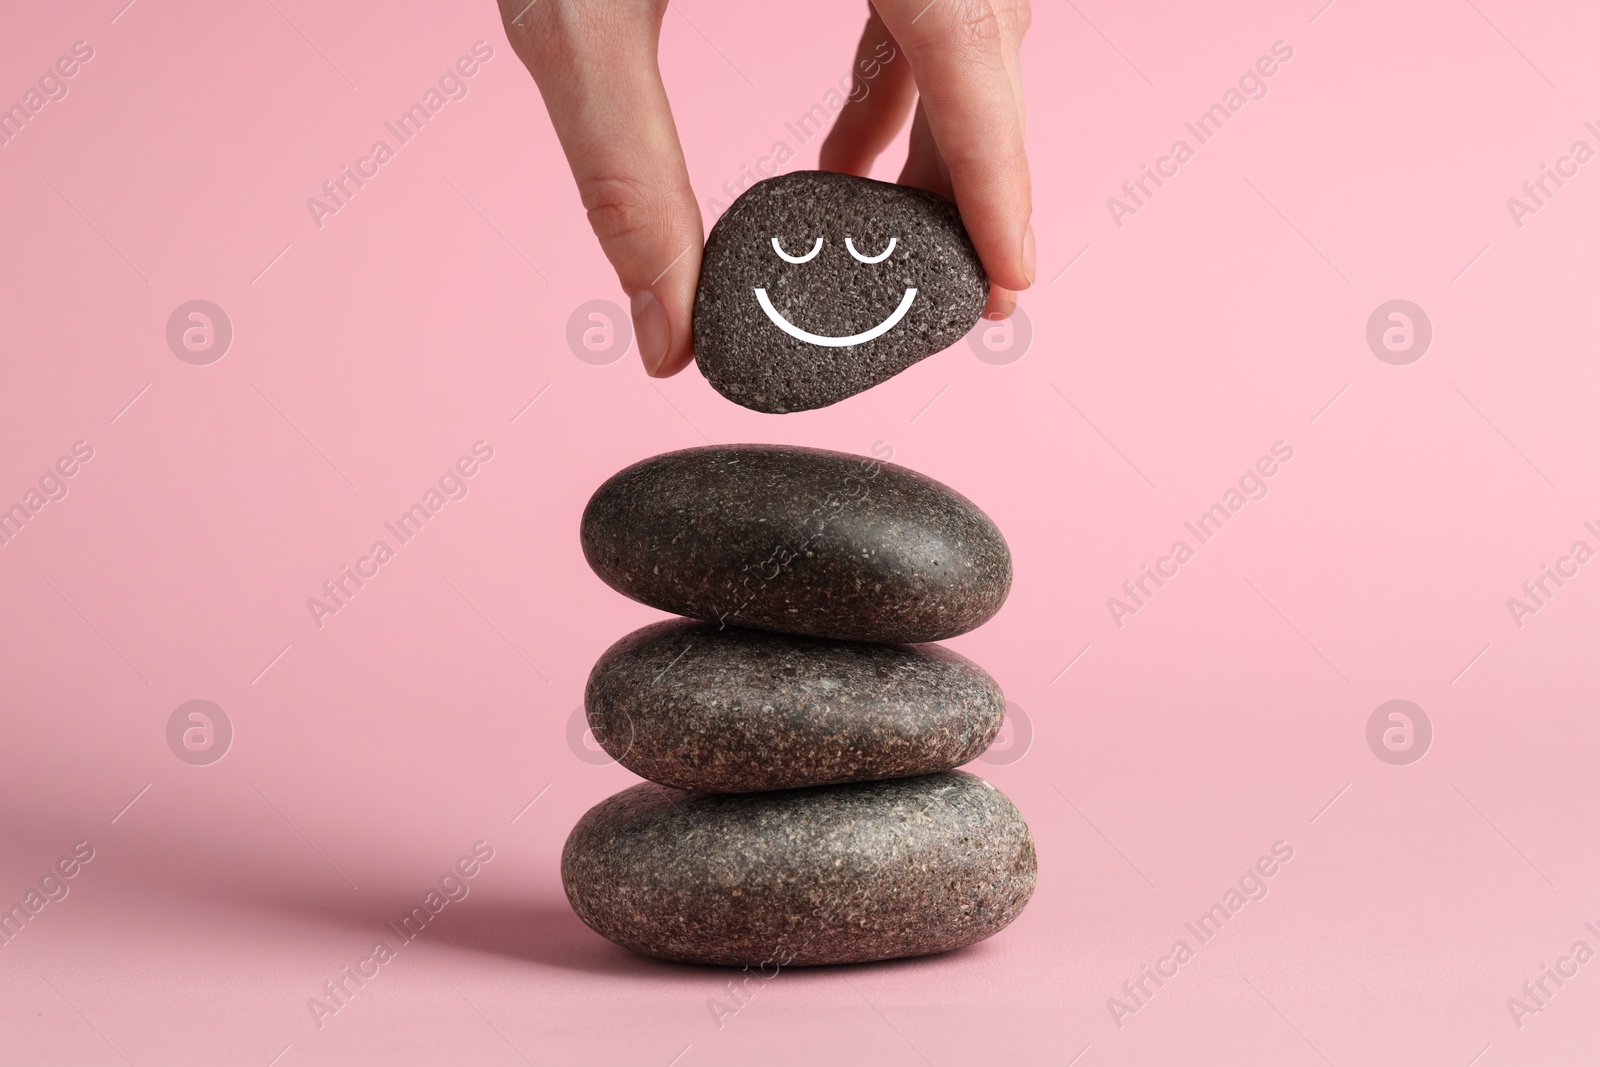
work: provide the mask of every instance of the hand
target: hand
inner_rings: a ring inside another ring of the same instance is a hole
[[[705,232],[656,60],[664,0],[498,0],[509,40],[540,89],[594,230],[630,301],[636,339],[647,374],[672,376],[693,361],[691,320]],[[989,312],[1004,315],[1015,306],[1015,293],[1034,281],[1034,244],[1018,52],[1031,15],[1025,0],[873,0],[857,59],[878,58],[884,41],[905,61],[883,63],[867,94],[852,94],[820,151],[822,169],[862,174],[896,135],[916,99],[908,160],[899,180],[955,200],[992,284]]]
[[[885,39],[908,61],[882,63],[866,94],[852,93],[821,148],[821,169],[863,175],[898,132],[916,97],[907,161],[898,180],[955,201],[992,284],[987,316],[1007,317],[1016,306],[1016,291],[1030,287],[1035,277],[1035,248],[1031,223],[1031,182],[1024,145],[1024,114],[1018,49],[1032,18],[1027,0],[873,0],[858,50],[856,72],[878,55]]]

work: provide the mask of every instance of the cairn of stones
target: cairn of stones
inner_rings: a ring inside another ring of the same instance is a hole
[[[976,664],[936,643],[983,625],[1001,608],[1012,582],[1009,548],[991,520],[965,497],[922,474],[876,459],[801,447],[734,445],[696,448],[648,458],[614,475],[595,492],[582,515],[581,538],[586,560],[603,581],[629,598],[678,616],[627,634],[603,654],[588,677],[584,705],[594,737],[617,762],[648,780],[598,803],[574,827],[563,850],[562,877],[571,905],[586,924],[613,942],[653,957],[698,963],[768,967],[869,961],[946,951],[988,938],[1017,918],[1033,893],[1037,862],[1029,829],[1014,805],[987,781],[955,769],[985,752],[1001,727],[1005,703],[1000,686]]]

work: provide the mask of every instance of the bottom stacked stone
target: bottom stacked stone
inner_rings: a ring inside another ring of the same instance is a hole
[[[562,856],[562,879],[573,908],[586,924],[617,944],[659,958],[695,963],[778,967],[861,962],[947,951],[983,940],[1008,925],[1026,906],[1035,885],[1036,861],[1030,831],[1009,798],[975,775],[953,771],[910,778],[748,794],[695,793],[647,782],[623,791],[593,807],[572,830]]]

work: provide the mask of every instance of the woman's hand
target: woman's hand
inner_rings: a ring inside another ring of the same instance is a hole
[[[691,319],[705,233],[656,59],[664,0],[499,0],[509,40],[537,82],[596,235],[630,301],[636,339],[647,373],[661,378],[676,373],[693,360]],[[876,60],[885,41],[906,61],[883,63],[867,94],[852,94],[821,149],[821,168],[863,175],[897,134],[915,103],[908,160],[899,180],[954,199],[992,283],[989,313],[1009,314],[1017,291],[1032,285],[1034,270],[1030,177],[1023,143],[1024,121],[1018,54],[1030,17],[1027,0],[873,0],[857,60]]]

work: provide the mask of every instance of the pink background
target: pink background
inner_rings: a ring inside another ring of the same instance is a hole
[[[1600,520],[1593,246],[1600,231],[1600,163],[1590,162],[1519,229],[1505,202],[1600,120],[1599,15],[1590,6],[1463,0],[1178,4],[1041,1],[1025,56],[1041,277],[1022,302],[1034,336],[1023,358],[996,366],[961,344],[867,394],[819,412],[774,418],[733,407],[691,372],[654,384],[630,354],[606,366],[580,361],[565,342],[567,317],[586,300],[624,301],[593,241],[531,80],[509,49],[491,4],[88,3],[16,5],[0,38],[0,103],[18,99],[78,39],[95,55],[0,153],[6,222],[1,271],[0,503],[14,503],[79,439],[95,454],[0,554],[1,904],[12,906],[79,840],[96,855],[0,954],[0,1061],[9,1064],[919,1064],[1552,1064],[1594,1055],[1600,962],[1590,962],[1519,1028],[1505,1002],[1600,923],[1600,792],[1595,778],[1600,566],[1588,565],[1519,629],[1505,602]],[[575,530],[583,501],[606,476],[640,457],[709,441],[783,441],[868,453],[874,444],[973,497],[1004,529],[1016,557],[1015,592],[993,623],[950,644],[991,670],[1033,727],[1021,759],[973,766],[1016,800],[1038,839],[1039,889],[1024,916],[992,941],[946,958],[779,974],[718,1028],[707,1005],[731,975],[633,957],[583,928],[560,892],[558,850],[581,813],[634,778],[569,749],[566,730],[590,663],[620,635],[659,616],[606,589],[583,565]],[[864,5],[834,0],[799,7],[675,0],[663,30],[663,65],[701,202],[782,138],[815,163],[784,129],[847,72]],[[480,38],[495,54],[454,101],[319,230],[304,204]],[[305,602],[480,439],[495,457],[342,611],[315,627]],[[480,839],[495,857],[436,921],[319,1030],[306,1005]],[[1295,457],[1121,629],[1106,601],[1280,439]],[[1114,226],[1105,203],[1280,39],[1295,56],[1142,210]],[[1295,850],[1269,887],[1119,1029],[1106,1005],[1279,840]],[[167,717],[192,698],[216,702],[237,732],[223,761],[192,767],[167,747]],[[1387,699],[1416,701],[1435,730],[1425,759],[1394,767],[1368,750],[1367,717]],[[194,367],[167,348],[168,315],[197,297],[222,306],[236,333],[224,359]],[[1368,315],[1397,297],[1425,308],[1435,337],[1421,361],[1395,367],[1367,348]]]

